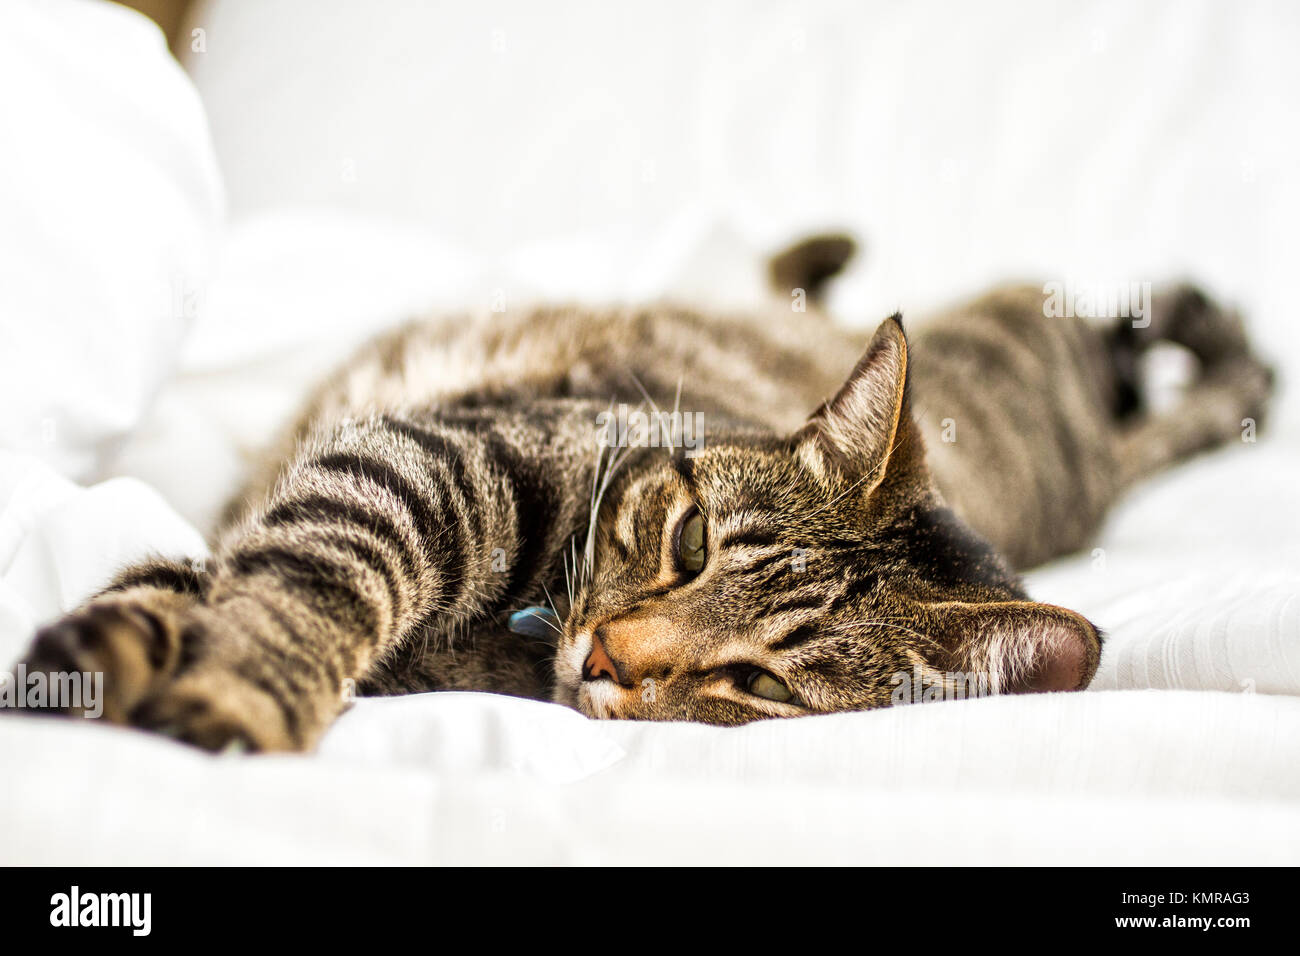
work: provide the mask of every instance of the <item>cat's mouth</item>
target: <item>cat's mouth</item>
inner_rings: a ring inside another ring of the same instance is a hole
[[[622,719],[625,715],[620,712],[627,702],[627,690],[608,679],[600,679],[592,681],[583,681],[576,690],[577,708],[589,717],[597,719]]]
[[[590,636],[582,631],[572,632],[567,627],[559,639],[555,657],[555,685],[553,695],[555,702],[577,709],[590,716],[590,712],[582,706],[581,696],[582,678],[582,666],[589,652]]]
[[[583,675],[594,644],[591,633],[584,630],[564,634],[560,639],[555,660],[556,681],[553,698],[556,702],[573,708],[594,719],[619,719],[621,706],[626,705],[628,690],[607,677],[588,679]]]

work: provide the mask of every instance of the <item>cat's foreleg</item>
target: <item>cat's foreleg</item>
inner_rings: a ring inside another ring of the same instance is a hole
[[[102,665],[125,722],[217,750],[232,744],[261,751],[309,748],[343,707],[350,688],[415,635],[448,634],[526,591],[549,573],[569,530],[582,523],[594,414],[577,406],[558,418],[533,413],[481,418],[427,415],[417,420],[384,415],[345,424],[305,446],[286,469],[267,502],[217,544],[201,596],[177,597],[174,606],[138,588],[100,597],[52,628],[77,633],[77,641],[121,650],[67,663]],[[51,661],[35,655],[51,641],[46,630],[33,647],[33,664]]]
[[[63,701],[50,701],[52,710],[79,715],[92,712],[113,723],[127,723],[136,706],[163,688],[177,672],[192,649],[186,646],[181,624],[206,591],[207,576],[201,563],[157,558],[144,561],[121,572],[105,590],[78,609],[39,631],[22,665],[31,673],[78,675],[111,677],[102,685],[96,701],[83,700],[75,706]]]

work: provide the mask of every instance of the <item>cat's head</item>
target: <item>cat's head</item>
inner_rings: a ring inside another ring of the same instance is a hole
[[[594,533],[594,562],[565,623],[557,654],[557,699],[595,717],[741,723],[755,719],[879,707],[901,700],[1086,687],[1096,670],[1101,640],[1096,629],[1073,611],[1028,601],[1015,576],[992,548],[944,505],[926,468],[923,445],[908,408],[908,343],[896,316],[882,324],[848,380],[793,436],[711,434],[696,457],[658,453],[614,481],[604,499]]]

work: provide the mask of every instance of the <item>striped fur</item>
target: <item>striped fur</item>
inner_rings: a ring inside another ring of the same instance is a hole
[[[305,410],[232,503],[206,568],[161,559],[127,569],[106,592],[37,635],[28,668],[105,670],[109,719],[170,734],[207,748],[308,749],[354,694],[466,688],[557,699],[593,716],[728,722],[889,705],[901,674],[927,673],[948,687],[975,671],[998,693],[1085,687],[1097,665],[1100,634],[1073,612],[1030,602],[1012,570],[1084,545],[1115,498],[1136,479],[1232,437],[1243,415],[1261,413],[1270,383],[1230,317],[1190,290],[1174,292],[1143,335],[1043,318],[1041,294],[1007,288],[935,319],[909,340],[897,318],[886,321],[868,342],[813,315],[778,308],[759,316],[711,316],[673,307],[602,311],[562,307],[419,323],[377,339],[308,398]],[[1128,369],[1151,342],[1163,338],[1194,346],[1204,368],[1179,421],[1140,413]],[[604,448],[599,417],[615,404],[703,414],[706,442],[698,455],[680,447]],[[707,522],[707,561],[698,576],[682,573],[674,534],[694,511]],[[552,641],[519,636],[504,627],[510,610],[549,602],[562,622]],[[809,247],[807,282],[813,290],[851,250],[838,241]],[[788,701],[751,693],[758,675],[784,686]],[[801,256],[786,254],[772,275],[795,282]],[[939,440],[941,422],[956,421],[958,441]]]

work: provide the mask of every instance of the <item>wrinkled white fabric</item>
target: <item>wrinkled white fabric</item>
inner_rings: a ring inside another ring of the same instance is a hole
[[[20,652],[36,623],[76,604],[122,563],[151,552],[202,555],[201,537],[254,450],[298,401],[304,386],[362,337],[432,304],[485,307],[499,293],[511,308],[532,298],[644,298],[665,294],[742,303],[760,297],[761,253],[806,226],[847,225],[867,238],[867,252],[831,303],[861,325],[965,293],[998,277],[1158,279],[1186,272],[1245,304],[1262,349],[1285,371],[1300,369],[1291,300],[1300,200],[1293,174],[1297,129],[1284,113],[1300,83],[1299,27],[1284,5],[1098,2],[1071,7],[729,3],[589,6],[573,17],[539,17],[525,3],[407,9],[390,19],[336,0],[249,4],[215,0],[194,14],[206,44],[187,59],[209,111],[236,212],[179,367],[137,428],[141,382],[166,377],[171,333],[144,314],[91,365],[48,364],[61,342],[85,342],[97,309],[52,296],[61,316],[49,336],[0,353],[0,389],[38,386],[65,397],[68,423],[45,460],[81,476],[104,435],[131,432],[105,483],[80,489],[29,455],[0,455],[0,670]],[[463,693],[356,702],[309,757],[211,758],[161,739],[83,721],[0,720],[1,863],[419,863],[423,862],[1300,863],[1300,509],[1295,508],[1300,434],[1287,394],[1261,437],[1198,460],[1139,489],[1115,511],[1092,551],[1029,574],[1033,596],[1081,610],[1108,632],[1095,692],[942,703],[729,728],[589,721],[556,705]],[[88,296],[109,266],[152,277],[160,261],[125,232],[116,245],[94,238],[98,257],[33,262],[42,244],[23,251],[39,283]],[[128,15],[94,4],[9,4],[30,32],[111,29]],[[0,243],[19,243],[9,210],[25,210],[24,231],[77,222],[13,200],[13,178],[0,183]],[[0,60],[0,67],[87,84],[87,61]],[[154,244],[185,250],[201,228],[150,220]],[[190,132],[191,99],[164,109]],[[90,176],[88,195],[118,189]],[[26,143],[23,162],[48,154]]]
[[[140,419],[159,384],[171,372],[186,328],[198,312],[223,214],[222,190],[202,107],[191,83],[169,53],[160,31],[150,21],[118,5],[77,0],[13,0],[0,5],[0,227],[0,448],[35,454],[75,480],[92,480]]]

